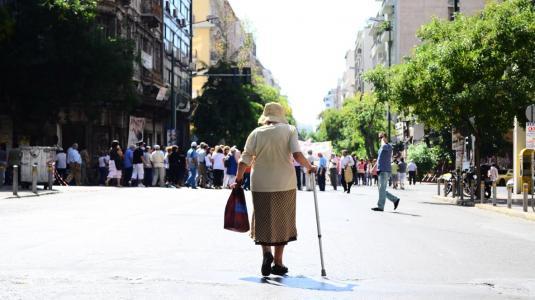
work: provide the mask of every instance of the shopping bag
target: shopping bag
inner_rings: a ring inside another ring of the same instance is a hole
[[[346,166],[343,173],[345,182],[348,183],[353,181],[353,174],[352,170],[350,166]]]
[[[249,231],[250,227],[247,210],[245,196],[243,188],[238,186],[233,189],[229,198],[226,205],[224,217],[224,229],[239,232],[245,232]]]

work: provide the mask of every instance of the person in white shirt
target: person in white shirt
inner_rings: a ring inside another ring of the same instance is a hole
[[[355,163],[353,159],[347,150],[343,150],[342,152],[342,156],[343,156],[340,162],[341,167],[342,183],[343,189],[344,187],[344,192],[350,193],[350,190],[353,183],[353,173],[352,168],[355,164]]]
[[[106,179],[108,175],[108,166],[110,158],[106,151],[101,151],[98,159],[99,169],[99,185],[103,186],[105,183]]]
[[[66,159],[67,161],[67,156],[65,152],[61,147],[56,155],[56,169],[61,179],[65,179],[67,164]]]
[[[223,178],[225,170],[224,162],[225,156],[223,153],[223,149],[219,146],[217,146],[214,151],[214,154],[212,155],[213,171],[214,175],[213,184],[216,189],[221,189],[223,185]]]
[[[312,185],[312,176],[305,168],[305,177],[306,191],[311,191],[313,190]],[[310,165],[314,165],[314,161],[315,159],[313,155],[313,151],[312,150],[308,150],[307,154],[308,154],[306,158],[310,164]]]
[[[159,182],[159,187],[164,187],[165,183],[165,165],[164,167],[165,155],[163,151],[162,152],[159,145],[154,145],[153,147],[154,151],[151,153],[150,157],[150,161],[152,165],[153,169],[152,187],[153,186],[157,186],[155,185]]]
[[[409,174],[409,185],[413,184],[416,185],[417,166],[412,159],[407,166],[407,170]]]
[[[205,159],[206,171],[207,177],[206,188],[212,188],[213,184],[213,160],[212,156],[214,151],[214,148],[207,148],[206,153]]]
[[[496,167],[496,164],[492,164],[488,172],[488,176],[490,180],[494,183],[497,181],[499,175],[498,170]]]

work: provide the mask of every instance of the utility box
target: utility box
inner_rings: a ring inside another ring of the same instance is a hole
[[[22,153],[21,164],[21,177],[20,182],[31,183],[32,181],[32,166],[35,165],[37,166],[37,184],[48,184],[48,167],[50,163],[55,163],[56,157],[56,152],[57,148],[53,147],[31,146],[24,146],[20,148]]]
[[[529,149],[522,149],[520,156],[520,165],[521,187],[524,183],[528,183],[528,192],[533,193],[534,178],[535,160],[534,156],[535,154],[535,150]]]

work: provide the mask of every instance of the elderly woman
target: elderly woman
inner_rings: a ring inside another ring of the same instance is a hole
[[[251,236],[256,244],[262,246],[263,258],[261,272],[264,277],[271,274],[280,275],[287,274],[288,268],[283,265],[283,253],[285,245],[289,242],[297,239],[296,221],[296,176],[292,161],[292,157],[311,172],[316,172],[316,168],[310,164],[301,152],[298,142],[298,132],[294,126],[288,125],[283,108],[279,103],[267,103],[259,120],[260,127],[256,128],[249,136],[240,160],[236,181],[241,184],[246,168],[251,165],[254,158],[254,167],[251,174],[251,188],[254,208],[252,220]],[[274,246],[274,257],[271,251]]]

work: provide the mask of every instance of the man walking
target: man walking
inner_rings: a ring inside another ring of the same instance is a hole
[[[320,191],[325,191],[326,178],[327,164],[327,160],[323,155],[322,153],[318,153],[319,160],[318,177],[318,183]]]
[[[159,182],[159,187],[164,187],[165,183],[165,174],[164,159],[165,155],[164,155],[163,151],[160,150],[160,146],[158,145],[154,145],[154,150],[151,155],[150,160],[152,164],[153,168],[153,174],[152,185],[155,186]]]
[[[191,148],[188,150],[186,159],[187,163],[187,166],[189,170],[189,176],[187,180],[186,185],[192,188],[192,189],[196,189],[196,180],[197,170],[198,158],[198,154],[196,150],[197,146],[197,142],[192,142],[191,144]]]
[[[338,160],[336,154],[331,154],[331,157],[329,163],[329,174],[330,180],[334,190],[337,190],[338,180],[338,169],[337,171]]]
[[[298,190],[302,190],[302,179],[301,172],[302,174],[301,165],[295,159],[291,159],[293,160],[293,165],[295,170],[297,183],[297,188]]]
[[[396,210],[399,204],[400,200],[399,198],[393,195],[386,190],[388,185],[388,180],[391,174],[391,161],[393,148],[388,142],[387,137],[385,133],[380,133],[379,136],[381,142],[381,146],[378,153],[378,170],[379,180],[378,184],[379,194],[378,206],[371,209],[374,211],[384,211],[385,202],[386,198],[393,202],[394,206],[394,210]]]
[[[130,186],[130,183],[133,172],[133,152],[135,148],[135,146],[131,144],[125,152],[124,157],[123,167],[124,171],[123,185],[126,186]]]
[[[135,148],[133,152],[132,163],[133,170],[132,175],[132,186],[144,187],[143,183],[142,183],[144,179],[144,165],[145,161],[144,156],[144,149],[143,142],[139,142],[137,147]]]
[[[69,167],[70,171],[69,175],[67,177],[66,182],[69,183],[74,179],[77,186],[81,186],[81,171],[82,159],[80,154],[78,151],[78,145],[79,144],[75,143],[68,149],[67,154],[67,163]]]
[[[412,159],[407,166],[407,168],[409,175],[409,185],[411,185],[411,183],[415,185],[416,184],[417,166]]]
[[[205,160],[206,158],[208,145],[206,143],[202,142],[201,141],[200,147],[197,151],[198,157],[197,162],[198,160],[198,169],[199,173],[198,180],[198,185],[202,188],[206,188],[208,179],[207,173],[207,169]]]
[[[401,158],[399,163],[398,166],[398,174],[399,186],[401,190],[404,190],[404,184],[406,177],[407,164],[405,163],[404,158]]]

